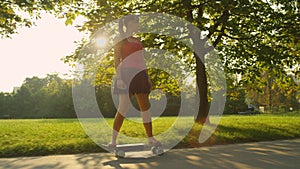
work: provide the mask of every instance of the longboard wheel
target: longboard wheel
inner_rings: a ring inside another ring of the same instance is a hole
[[[162,147],[159,147],[158,150],[158,155],[163,155],[164,153],[164,151]]]
[[[164,153],[164,151],[162,147],[157,147],[157,155],[163,155]]]
[[[115,150],[115,156],[118,158],[124,158],[125,157],[125,153],[126,152],[122,151]]]
[[[163,155],[164,151],[162,147],[158,146],[158,147],[155,146],[151,148],[151,151],[153,155]]]

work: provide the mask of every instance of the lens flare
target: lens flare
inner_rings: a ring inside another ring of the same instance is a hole
[[[106,44],[106,40],[107,42],[106,38],[102,37],[98,37],[96,40],[96,46],[99,47],[104,47]]]

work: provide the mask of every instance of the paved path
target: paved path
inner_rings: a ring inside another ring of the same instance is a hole
[[[292,140],[287,140],[268,142],[250,143],[244,144],[226,145],[209,147],[205,147],[193,149],[178,149],[169,151],[162,156],[147,158],[148,159],[140,158],[116,159],[113,154],[107,153],[88,154],[66,155],[49,156],[39,157],[4,158],[0,158],[0,168],[7,169],[90,169],[149,169],[156,168],[165,169],[169,168],[174,169],[181,169],[185,168],[190,169],[267,169],[300,169],[300,139],[296,139]]]

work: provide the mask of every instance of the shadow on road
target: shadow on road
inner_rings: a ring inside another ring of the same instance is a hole
[[[146,158],[139,157],[132,158],[118,159],[109,153],[87,154],[50,156],[40,157],[32,157],[0,159],[0,168],[11,169],[15,168],[38,169],[51,169],[55,168],[64,169],[74,168],[103,169],[129,169],[178,168],[201,169],[205,168],[214,169],[233,169],[237,168],[250,169],[261,169],[265,168],[280,169],[284,168],[295,169],[300,167],[299,159],[300,153],[300,139],[295,140],[287,140],[271,142],[266,142],[242,144],[219,146],[196,148],[198,149],[178,149],[170,151],[161,156]]]

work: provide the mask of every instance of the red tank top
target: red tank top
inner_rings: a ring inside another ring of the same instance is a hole
[[[125,40],[122,46],[121,51],[121,57],[122,67],[125,68],[132,68],[141,69],[145,69],[146,67],[143,56],[143,47],[140,41],[131,41]]]

